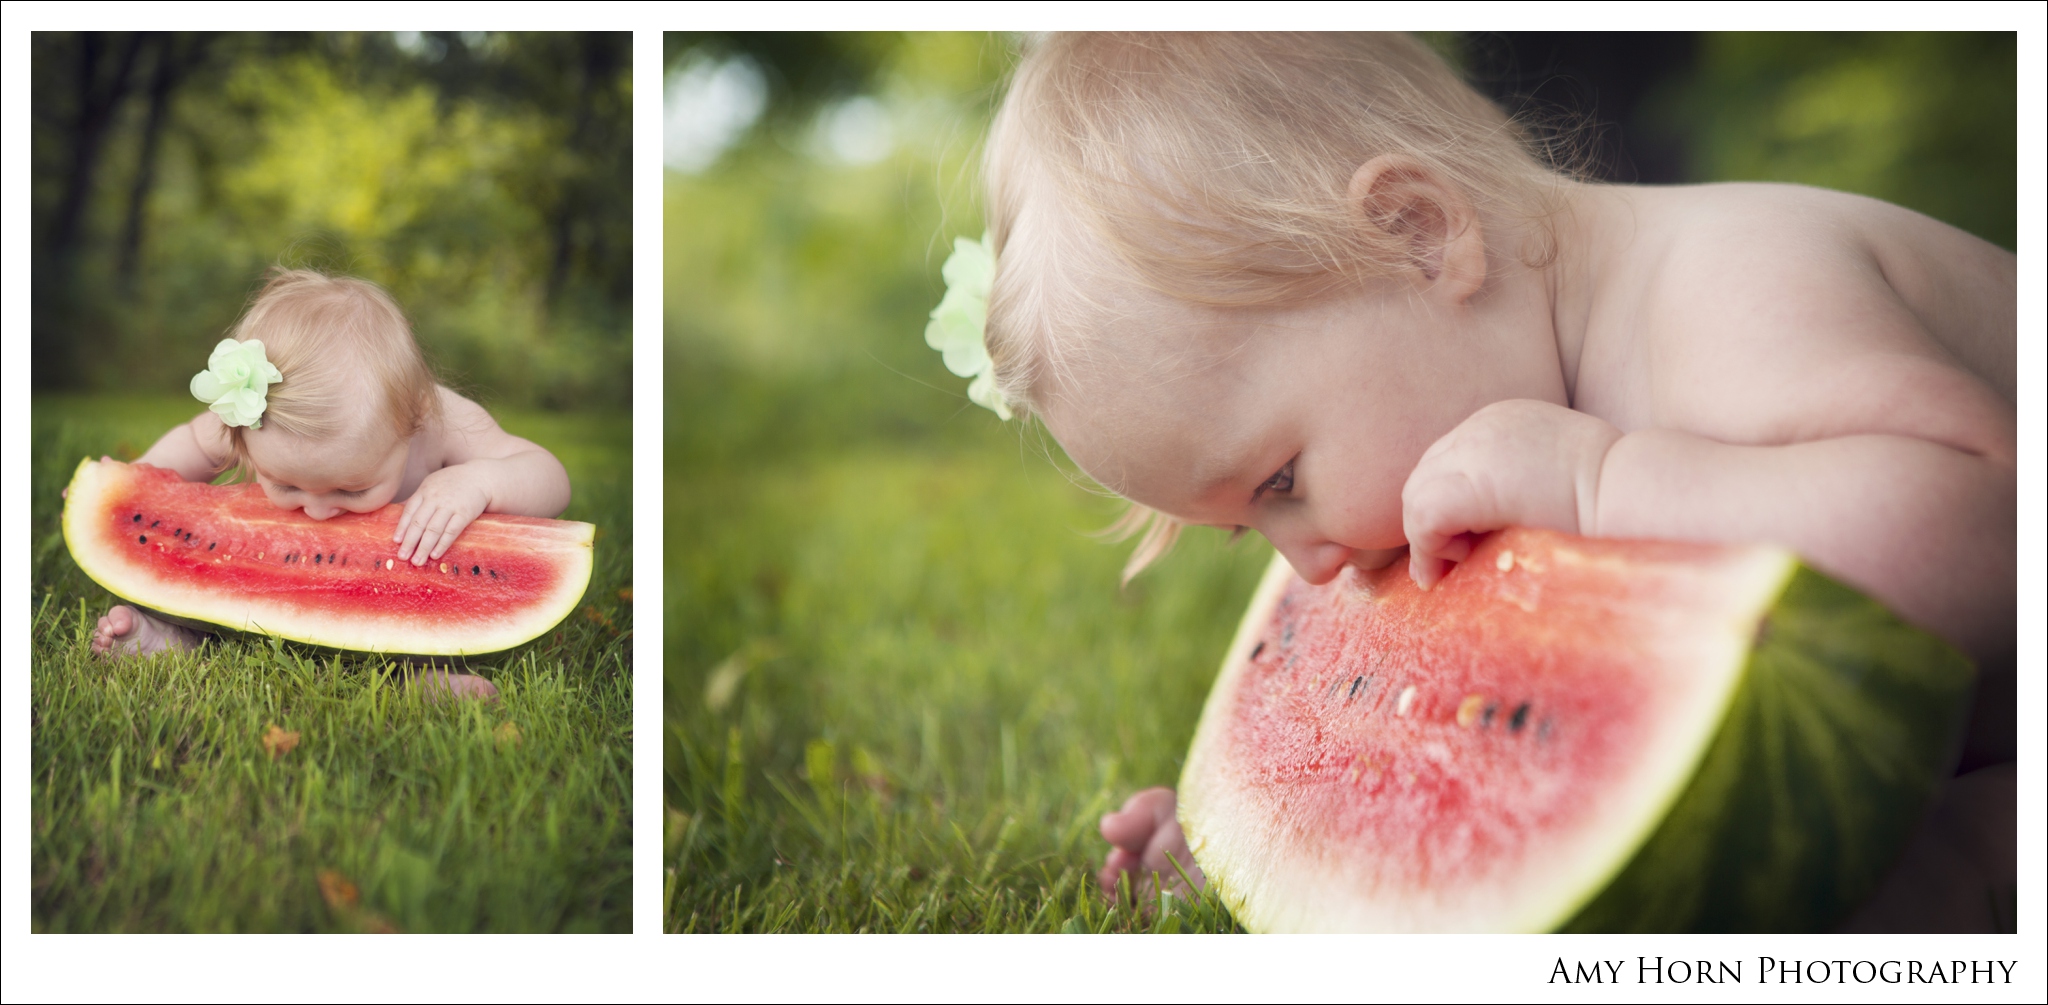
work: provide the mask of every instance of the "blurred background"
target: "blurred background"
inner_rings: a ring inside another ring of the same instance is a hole
[[[1173,784],[1217,662],[1269,551],[1256,536],[1233,545],[1197,529],[1160,565],[1119,590],[1122,548],[1093,538],[1121,509],[1078,479],[1050,439],[975,408],[921,337],[953,238],[982,233],[975,166],[979,143],[1018,40],[998,34],[667,34],[665,42],[664,330],[666,474],[666,923],[670,930],[1163,930],[1231,927],[1227,918],[1198,904],[1152,915],[1105,911],[1091,889],[1104,850],[1094,820],[1141,786]],[[2016,61],[2012,34],[1483,34],[1428,36],[1478,87],[1539,126],[1565,160],[1591,176],[1627,182],[1788,181],[1858,192],[1900,203],[2012,248],[2016,223]]]
[[[630,41],[628,33],[387,32],[338,34],[36,32],[32,38],[33,380],[37,391],[180,390],[273,265],[308,266],[360,276],[386,285],[413,317],[421,343],[455,386],[481,390],[490,400],[523,407],[619,409],[630,404]]]
[[[33,598],[37,619],[30,671],[34,820],[32,924],[37,931],[629,931],[631,926],[632,442],[630,33],[385,32],[344,34],[37,32],[31,37]],[[116,601],[72,562],[60,529],[61,493],[82,457],[135,458],[167,430],[203,410],[186,386],[275,264],[369,278],[393,292],[445,382],[485,405],[504,428],[550,449],[568,468],[574,496],[563,518],[597,524],[593,578],[575,614],[538,640],[466,663],[504,691],[489,709],[415,705],[386,718],[377,699],[400,675],[381,657],[245,638],[210,644],[194,655],[112,666],[86,652],[91,624]],[[258,745],[266,721],[308,737],[299,755],[281,760]]]

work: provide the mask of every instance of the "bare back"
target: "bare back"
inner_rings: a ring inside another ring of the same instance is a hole
[[[2016,263],[2013,254],[1919,214],[1871,199],[1797,186],[1740,184],[1673,188],[1609,189],[1601,227],[1607,252],[1577,368],[1572,404],[1625,430],[1672,427],[1733,444],[1778,445],[1859,434],[1890,434],[1925,439],[2011,465],[2016,447]]]

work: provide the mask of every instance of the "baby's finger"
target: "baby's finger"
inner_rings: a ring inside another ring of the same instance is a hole
[[[405,534],[412,524],[413,519],[419,507],[422,496],[416,492],[404,505],[392,538],[393,542],[403,542]],[[401,550],[401,558],[405,556]]]
[[[1411,551],[1410,575],[1427,590],[1447,572],[1447,563],[1462,561],[1470,555],[1471,541],[1462,535],[1496,529],[1500,525],[1494,510],[1462,473],[1453,473],[1421,481],[1411,480],[1404,491],[1403,523]]]
[[[431,552],[430,558],[435,559],[441,558],[457,539],[468,521],[458,518],[450,520],[444,527]]]
[[[431,517],[431,509],[427,512],[414,514],[408,521],[398,549],[398,556],[401,561],[410,561],[417,556],[417,543],[427,530],[426,521]]]
[[[429,551],[438,540],[452,514],[449,510],[436,506],[431,512],[425,515],[421,521],[425,528],[420,541],[413,553],[412,562],[417,566],[424,565],[429,559]]]
[[[477,513],[462,510],[454,512],[444,528],[443,536],[433,553],[433,557],[438,558],[444,554],[477,517]]]

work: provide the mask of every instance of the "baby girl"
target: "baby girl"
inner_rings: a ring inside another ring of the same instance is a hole
[[[397,303],[375,283],[309,271],[279,269],[273,275],[192,383],[193,393],[212,407],[162,436],[137,462],[170,469],[189,481],[211,480],[233,466],[251,475],[273,505],[322,521],[342,512],[369,513],[395,501],[405,503],[393,537],[395,558],[421,565],[442,555],[474,519],[486,512],[555,517],[571,498],[567,471],[549,451],[504,431],[482,407],[439,384]],[[196,646],[203,634],[130,605],[117,605],[100,619],[91,645],[98,654],[129,655]],[[457,695],[488,698],[497,692],[489,682],[475,676],[435,674],[434,680]]]
[[[1520,129],[1419,42],[1404,36],[1053,35],[1026,54],[996,118],[983,166],[990,236],[984,356],[947,345],[954,372],[975,376],[977,401],[1040,420],[1084,471],[1130,501],[1149,526],[1130,572],[1157,556],[1188,523],[1260,531],[1310,583],[1410,556],[1412,576],[1427,589],[1465,557],[1476,535],[1513,524],[1598,536],[1779,543],[1971,654],[2009,707],[2016,625],[2016,267],[2014,255],[1942,223],[1872,199],[1788,185],[1734,184],[1663,188],[1588,184],[1545,167]],[[1169,856],[1195,877],[1167,789],[1152,789],[1101,822],[1112,849],[1101,880],[1175,875]],[[2012,767],[1997,763],[1958,805],[1970,820],[2011,820]],[[2006,823],[2002,852],[1972,863],[1972,882],[2011,883],[2013,834]],[[2012,759],[2011,728],[1972,745]],[[943,304],[928,339],[947,344],[951,317]]]

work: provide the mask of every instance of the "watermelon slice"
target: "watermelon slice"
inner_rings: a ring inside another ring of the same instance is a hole
[[[1955,760],[1975,671],[1957,651],[1776,549],[1590,539],[1512,529],[1490,536],[1432,592],[1415,588],[1403,563],[1309,587],[1276,556],[1253,601],[1209,699],[1179,785],[1179,814],[1197,864],[1244,925],[1258,931],[1797,931],[1830,929],[1873,890]]]
[[[82,571],[115,595],[177,618],[344,649],[427,655],[467,655],[503,650],[531,640],[559,623],[579,602],[591,574],[594,527],[586,523],[487,514],[472,523],[442,557],[420,567],[398,560],[392,536],[402,507],[394,504],[366,514],[342,514],[323,521],[272,506],[255,484],[219,486],[184,481],[168,469],[88,459],[80,464],[68,489],[62,522],[66,543]]]

